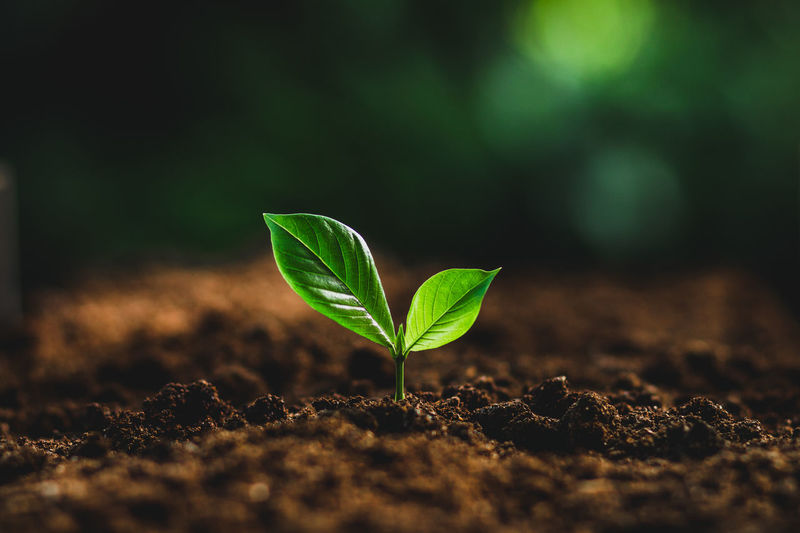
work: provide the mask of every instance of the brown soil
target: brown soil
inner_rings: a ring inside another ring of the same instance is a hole
[[[800,340],[797,325],[767,291],[747,277],[728,271],[634,283],[597,276],[532,274],[507,268],[491,287],[475,328],[462,339],[441,349],[413,354],[406,363],[409,400],[392,403],[393,367],[387,353],[311,311],[285,286],[269,258],[239,266],[202,270],[156,268],[135,276],[92,278],[70,289],[37,294],[25,330],[3,334],[0,346],[0,531],[509,531],[796,531],[800,524]],[[382,264],[389,299],[397,312],[434,267],[405,272]]]

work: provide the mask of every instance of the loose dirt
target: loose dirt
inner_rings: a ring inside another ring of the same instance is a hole
[[[379,531],[383,532],[502,531],[796,531],[800,524],[800,328],[766,289],[744,274],[721,271],[637,281],[597,275],[549,274],[506,268],[493,284],[475,327],[463,339],[437,350],[411,354],[406,366],[409,398],[400,404],[390,400],[394,367],[386,352],[309,310],[286,286],[269,258],[215,268],[154,267],[135,274],[97,275],[66,289],[42,291],[32,297],[25,327],[4,333],[0,341],[0,531]],[[379,260],[396,318],[405,311],[413,291],[437,266],[403,270]]]

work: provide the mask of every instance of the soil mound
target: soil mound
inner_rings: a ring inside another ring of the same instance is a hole
[[[407,365],[408,399],[391,401],[392,367],[388,355],[316,314],[289,292],[269,261],[212,270],[155,269],[134,277],[95,278],[72,289],[39,293],[24,329],[0,337],[0,531],[416,531],[607,531],[676,530],[713,531],[796,530],[800,525],[800,343],[797,324],[763,288],[745,276],[721,272],[642,283],[584,276],[508,275],[493,287],[474,330],[449,347],[412,355]],[[407,300],[427,271],[401,273],[383,267],[390,302]]]

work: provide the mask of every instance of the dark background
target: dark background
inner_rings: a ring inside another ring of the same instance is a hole
[[[654,2],[631,0],[440,1],[236,2],[142,2],[7,0],[0,4],[0,158],[15,170],[19,190],[22,275],[26,288],[59,281],[85,265],[178,253],[188,257],[231,257],[268,246],[261,213],[306,211],[330,215],[358,229],[374,247],[408,263],[424,258],[464,259],[474,266],[529,264],[537,267],[602,268],[651,273],[724,265],[747,268],[771,282],[789,303],[798,303],[798,186],[800,167],[800,2]]]

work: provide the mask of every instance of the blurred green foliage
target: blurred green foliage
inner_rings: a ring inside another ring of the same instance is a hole
[[[478,2],[355,0],[332,2],[118,2],[66,0],[58,3],[18,0],[0,6],[4,114],[0,129],[0,156],[14,166],[20,182],[23,260],[29,279],[45,279],[63,266],[99,257],[128,257],[156,249],[227,252],[264,241],[261,212],[321,212],[364,230],[365,237],[380,248],[424,255],[491,256],[493,265],[517,259],[544,264],[676,265],[688,262],[734,262],[790,279],[797,272],[797,198],[800,131],[800,3],[657,2],[652,0],[545,0]],[[526,235],[526,247],[509,247],[513,233]]]

